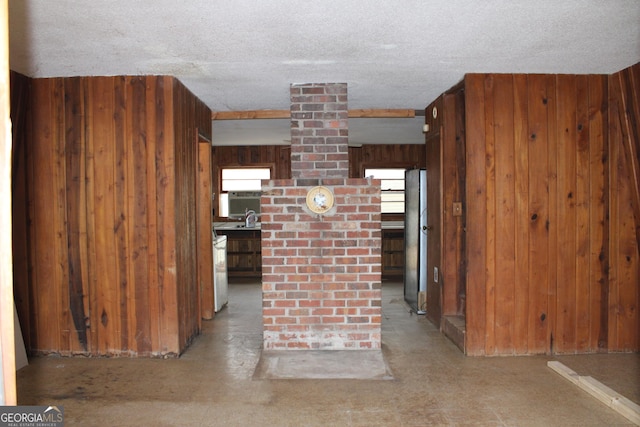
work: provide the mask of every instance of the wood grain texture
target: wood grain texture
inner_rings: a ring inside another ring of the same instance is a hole
[[[608,93],[607,76],[539,75],[468,75],[465,79],[466,149],[467,262],[466,353],[473,354],[589,353],[603,351],[635,351],[638,347],[638,253],[632,204],[634,181],[624,148],[623,120],[613,123],[622,110],[608,100],[621,98],[624,90],[616,82],[617,75],[609,79],[609,87],[618,86],[612,93]]]
[[[488,232],[485,225],[487,221],[486,154],[484,76],[477,74],[469,74],[465,78],[466,153],[466,185],[467,241],[466,256],[468,263],[466,282],[466,330],[467,338],[465,352],[470,355],[485,355],[486,336],[490,333],[487,329],[487,310],[494,310],[487,306],[487,270],[488,260],[486,248]],[[481,225],[471,227],[471,221]]]
[[[200,317],[204,319],[212,319],[215,313],[214,304],[213,250],[211,242],[212,226],[212,200],[211,196],[212,192],[212,151],[210,142],[200,140],[198,146],[197,202],[198,218],[198,229],[197,233],[198,239],[198,281],[200,292]]]
[[[529,263],[528,270],[528,302],[527,351],[534,353],[546,352],[548,340],[548,303],[549,277],[548,273],[550,262],[548,249],[549,245],[549,196],[550,169],[548,155],[549,147],[548,124],[547,120],[548,110],[548,97],[545,76],[528,76],[527,87],[527,125],[528,145],[526,171],[528,175],[529,187],[527,204],[528,212],[522,214],[527,215]]]
[[[529,282],[529,267],[530,263],[529,244],[529,233],[519,231],[529,229],[529,184],[528,97],[528,75],[513,75],[513,119],[514,163],[513,167],[514,177],[514,295],[513,347],[515,354],[527,354],[530,333],[529,329],[530,309],[529,299],[530,288],[535,285]]]
[[[11,71],[10,75],[11,111],[10,115],[12,123],[12,218],[13,249],[13,289],[15,305],[23,334],[23,340],[27,349],[31,347],[31,331],[35,330],[31,326],[31,302],[29,290],[30,284],[29,259],[29,246],[26,238],[28,226],[27,169],[27,139],[26,135],[29,124],[27,112],[27,108],[31,95],[31,79],[18,73]]]
[[[30,337],[30,351],[43,353],[108,355],[113,354],[150,355],[178,355],[200,328],[196,233],[196,183],[197,127],[210,136],[210,111],[177,80],[161,76],[139,77],[110,77],[54,79],[34,79],[27,136],[26,181],[29,217],[33,218],[28,230],[29,263],[33,272],[27,284],[30,300],[26,335]]]
[[[443,238],[444,231],[442,209],[442,176],[443,172],[442,162],[443,140],[444,132],[442,128],[443,97],[439,97],[434,103],[427,107],[427,112],[432,108],[437,108],[438,114],[434,119],[433,114],[427,115],[431,131],[426,134],[426,163],[427,187],[426,202],[427,210],[426,214],[427,226],[431,228],[427,233],[427,253],[422,255],[427,269],[426,280],[427,305],[426,316],[437,328],[441,329],[443,304],[442,258]],[[435,280],[437,268],[437,280]]]
[[[464,275],[465,271],[464,258],[464,217],[466,213],[463,207],[461,216],[456,216],[453,209],[453,202],[462,203],[464,191],[464,187],[461,182],[464,178],[464,162],[459,160],[464,158],[464,92],[457,88],[443,96],[443,142],[442,151],[443,234],[442,263],[443,297],[443,315],[464,315]]]
[[[364,177],[364,172],[366,168],[421,168],[425,167],[426,152],[424,144],[408,144],[404,145],[394,144],[365,144],[360,147],[349,147],[349,177],[354,178],[360,178]]]
[[[494,153],[495,171],[492,184],[495,199],[494,224],[487,228],[495,232],[494,250],[495,262],[495,328],[496,346],[501,352],[510,353],[514,351],[515,332],[514,328],[519,322],[518,317],[522,315],[526,317],[526,313],[515,313],[516,243],[515,179],[514,108],[514,94],[513,77],[509,75],[495,75],[494,80],[493,92],[494,138]]]
[[[638,131],[640,116],[638,101],[640,90],[638,83],[640,76],[640,63],[611,76],[609,82],[611,112],[609,118],[609,154],[611,166],[609,178],[610,193],[609,198],[610,237],[609,242],[609,258],[608,333],[609,347],[617,351],[637,351],[640,344],[640,321],[638,311],[640,303],[640,261],[639,222],[637,204],[638,180],[637,176],[638,160]]]
[[[612,75],[612,82],[616,87],[616,97],[614,101],[618,106],[618,115],[613,119],[619,121],[620,130],[622,135],[622,145],[625,153],[626,165],[630,179],[631,202],[636,220],[636,239],[640,247],[640,100],[640,63]]]

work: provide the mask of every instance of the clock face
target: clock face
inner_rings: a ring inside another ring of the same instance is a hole
[[[318,186],[309,190],[307,194],[306,201],[307,206],[312,212],[317,213],[324,213],[328,211],[333,207],[334,199],[332,192],[327,188],[323,186]]]

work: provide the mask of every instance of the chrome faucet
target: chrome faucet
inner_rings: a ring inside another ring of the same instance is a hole
[[[245,215],[245,227],[248,228],[254,228],[256,224],[256,218],[257,218],[256,214],[254,210],[246,210]]]

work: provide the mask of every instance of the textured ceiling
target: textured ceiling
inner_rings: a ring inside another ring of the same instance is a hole
[[[10,68],[32,77],[165,74],[175,76],[213,110],[289,109],[289,84],[315,82],[348,82],[349,108],[400,108],[421,109],[470,72],[610,74],[640,61],[640,0],[486,0],[331,0],[313,1],[291,0],[249,1],[191,0],[183,2],[172,0],[10,0]],[[392,126],[412,128],[406,136],[397,129],[391,142],[401,142],[415,134],[420,142],[419,119],[397,119]],[[259,124],[214,122],[214,134],[234,136]],[[366,143],[380,133],[374,125],[364,125],[371,135],[349,133],[356,143]],[[277,143],[287,138],[279,134],[270,141]],[[274,127],[274,122],[262,125],[262,132]]]

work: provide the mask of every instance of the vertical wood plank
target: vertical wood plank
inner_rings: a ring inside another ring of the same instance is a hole
[[[173,128],[172,124],[173,108],[173,90],[172,79],[163,76],[158,78],[156,82],[156,106],[155,110],[156,118],[156,178],[158,229],[157,241],[158,249],[158,263],[157,268],[159,291],[159,303],[157,315],[160,319],[160,351],[166,353],[176,353],[179,346],[177,286],[176,244],[175,179],[175,152],[172,142]]]
[[[149,264],[148,260],[149,244],[147,186],[148,181],[147,170],[148,152],[147,148],[148,144],[146,88],[146,77],[132,77],[128,79],[126,100],[128,118],[126,122],[127,128],[127,140],[126,145],[130,153],[127,164],[127,208],[130,221],[128,245],[131,249],[131,265],[129,278],[128,297],[132,300],[133,309],[129,311],[128,321],[135,340],[132,344],[139,353],[148,354],[152,351],[150,302],[149,293]]]
[[[428,222],[433,228],[427,235],[427,245],[429,249],[424,257],[427,265],[427,318],[440,329],[442,318],[442,303],[441,284],[435,282],[433,273],[435,267],[442,268],[442,203],[441,194],[442,167],[441,163],[442,159],[442,132],[440,128],[438,131],[433,133],[426,139],[427,147],[426,161],[427,189]],[[438,102],[439,110],[442,111],[441,98]]]
[[[576,76],[576,173],[575,196],[576,224],[575,233],[576,247],[575,258],[576,262],[575,279],[576,335],[575,352],[586,352],[591,350],[589,345],[590,329],[590,293],[591,283],[589,258],[591,237],[589,223],[591,202],[590,197],[590,180],[591,182],[589,155],[590,148],[589,115],[589,94],[588,79],[586,75]]]
[[[609,351],[618,347],[618,301],[620,277],[619,264],[619,245],[620,235],[619,220],[620,214],[618,200],[619,194],[618,183],[621,166],[621,147],[622,135],[618,100],[620,96],[620,86],[612,83],[610,79],[610,108],[611,116],[609,132],[611,141],[610,141],[608,154],[609,160],[609,177],[608,181],[609,193],[609,238],[609,261],[608,302],[606,307],[607,313],[607,337],[608,341],[607,346]]]
[[[130,256],[128,242],[128,238],[130,223],[127,208],[127,167],[128,159],[125,135],[126,126],[126,86],[125,77],[118,76],[113,78],[113,131],[114,171],[114,232],[116,257],[115,259],[116,281],[118,301],[117,313],[119,324],[117,350],[125,352],[134,352],[133,339],[134,335],[130,331],[129,314],[135,301],[131,298],[131,291],[129,287],[130,265]]]
[[[69,299],[69,309],[75,330],[70,338],[72,351],[88,351],[87,330],[85,322],[88,313],[85,309],[86,273],[86,214],[84,184],[84,113],[84,102],[82,78],[71,78],[64,81],[65,98],[66,186],[65,204],[67,221],[68,263],[69,279],[68,283]]]
[[[442,311],[444,315],[457,315],[457,305],[458,291],[457,287],[458,279],[458,263],[459,237],[456,225],[459,221],[453,215],[453,203],[460,201],[457,190],[456,137],[456,94],[444,94],[443,99],[442,163],[443,213],[443,257],[442,261],[443,279],[443,304]]]
[[[53,117],[55,108],[54,91],[57,79],[41,79],[33,84],[32,124],[34,129],[33,144],[30,151],[32,153],[30,169],[33,185],[30,211],[32,220],[31,233],[39,238],[33,242],[32,257],[32,275],[34,283],[34,311],[39,314],[35,317],[36,334],[35,339],[36,349],[46,349],[59,348],[59,322],[53,322],[49,319],[59,318],[57,310],[58,296],[54,277],[51,273],[57,269],[56,265],[54,233],[55,228],[54,216],[50,214],[55,208],[55,199],[57,195],[54,187],[55,145],[53,138],[55,133]],[[48,277],[49,285],[45,285]]]
[[[28,139],[27,134],[30,124],[27,113],[28,109],[28,103],[31,98],[30,91],[31,79],[18,73],[11,71],[10,75],[11,83],[10,91],[11,97],[12,147],[12,199],[13,273],[13,284],[14,298],[26,349],[32,348],[31,335],[34,328],[31,322],[33,311],[30,305],[29,255],[28,226],[28,194],[29,184],[27,180],[27,149]]]
[[[485,75],[484,81],[485,103],[484,102],[485,120],[484,126],[485,144],[486,174],[484,178],[486,191],[485,213],[486,243],[486,280],[485,284],[486,288],[485,331],[485,353],[490,356],[496,352],[496,202],[495,140],[494,83],[494,75]]]
[[[96,295],[97,299],[98,333],[98,346],[97,351],[107,354],[120,347],[120,325],[119,310],[120,300],[118,283],[117,258],[115,228],[115,176],[114,127],[113,119],[114,103],[114,78],[99,78],[89,80],[89,85],[93,93],[93,131],[92,136],[94,147],[94,182],[96,265],[97,284]]]
[[[52,134],[54,149],[54,163],[52,180],[54,184],[55,199],[55,208],[48,214],[53,216],[55,239],[55,245],[52,249],[57,263],[56,268],[51,272],[56,293],[54,300],[56,305],[56,310],[58,314],[59,330],[58,344],[63,354],[69,354],[71,349],[71,339],[73,324],[69,309],[69,299],[68,250],[66,216],[66,187],[65,154],[64,89],[64,79],[56,79],[54,90],[54,101]]]
[[[547,124],[549,179],[548,211],[549,215],[546,225],[549,237],[548,256],[549,263],[548,276],[548,330],[547,342],[550,354],[555,352],[555,342],[558,338],[557,323],[557,315],[558,309],[557,305],[558,255],[559,248],[557,243],[558,231],[560,227],[558,215],[558,134],[557,130],[558,122],[558,112],[557,76],[546,76],[546,101],[548,126]]]
[[[93,89],[88,78],[82,78],[82,82],[86,95],[86,127],[85,131],[86,151],[86,204],[87,226],[87,251],[88,291],[89,322],[88,333],[89,348],[92,353],[99,352],[99,345],[98,338],[100,334],[100,319],[98,301],[98,280],[99,276],[96,237],[96,205],[95,172],[96,168],[95,163],[95,153],[94,122],[93,117],[95,113],[93,106],[95,97]]]
[[[487,263],[486,246],[487,231],[483,224],[487,222],[485,161],[479,160],[485,158],[485,112],[484,79],[482,75],[476,74],[468,74],[465,78],[465,110],[467,137],[466,181],[467,195],[467,218],[474,218],[474,224],[468,224],[466,257],[468,261],[468,266],[466,280],[467,285],[466,324],[467,339],[466,346],[466,353],[472,355],[481,355],[485,353],[486,318],[486,267]]]
[[[589,260],[590,289],[589,326],[589,347],[591,351],[601,351],[606,348],[606,327],[607,310],[602,310],[603,302],[607,300],[608,251],[606,245],[608,231],[607,199],[608,188],[606,179],[608,166],[607,143],[608,138],[606,109],[607,95],[607,77],[591,75],[589,79],[589,152],[590,186],[589,190],[590,210],[589,233],[591,237]]]
[[[161,78],[156,76],[149,76],[145,78],[146,88],[145,108],[147,113],[146,120],[147,149],[146,162],[146,219],[148,227],[148,257],[147,290],[149,297],[149,309],[151,346],[159,354],[162,347],[162,330],[164,323],[161,310],[161,285],[159,272],[160,252],[159,241],[160,223],[159,218],[157,192],[157,179],[158,173],[156,161],[156,156],[158,152],[158,119],[156,111],[156,100],[159,96],[158,91],[161,87],[159,82]]]
[[[550,182],[548,108],[549,98],[547,92],[547,83],[545,77],[540,75],[529,75],[528,80],[528,88],[527,100],[529,145],[528,150],[529,195],[528,200],[529,218],[529,265],[528,280],[529,284],[528,349],[529,353],[544,353],[549,351],[548,328],[549,321],[548,306],[549,273],[550,268],[549,251],[549,186]]]
[[[464,316],[466,309],[466,275],[467,269],[466,246],[467,213],[466,204],[466,154],[465,99],[465,90],[459,90],[456,94],[456,140],[455,144],[456,156],[456,192],[457,200],[461,201],[463,205],[462,215],[456,223],[456,232],[458,237],[457,248],[457,271],[457,314]]]
[[[527,313],[515,313],[515,224],[515,182],[514,121],[514,94],[513,79],[511,75],[500,74],[493,76],[493,102],[494,126],[493,157],[494,161],[493,170],[488,170],[495,175],[488,185],[488,198],[492,193],[495,220],[487,230],[495,235],[493,254],[494,258],[494,273],[493,282],[495,298],[495,352],[501,354],[510,354],[514,352],[514,348],[516,317]],[[492,248],[487,252],[491,254]]]
[[[576,288],[576,172],[576,77],[569,75],[561,75],[557,77],[558,139],[558,226],[558,274],[557,278],[558,294],[557,329],[558,333],[556,348],[558,352],[572,352],[576,345],[576,306],[575,302]]]
[[[629,154],[621,146],[618,150],[617,199],[618,209],[617,226],[619,234],[617,240],[616,254],[617,262],[617,298],[610,302],[615,302],[616,332],[617,341],[612,351],[635,351],[638,347],[639,342],[638,319],[638,306],[640,287],[640,266],[637,242],[635,236],[635,222],[631,203],[632,193],[631,174],[629,168],[630,161],[625,157]]]
[[[201,291],[201,318],[210,319],[214,317],[213,260],[213,251],[211,238],[212,234],[211,173],[211,144],[205,141],[198,143],[198,196],[197,200],[198,204],[198,263],[199,283]]]
[[[619,94],[615,101],[620,104],[618,120],[620,121],[620,128],[622,136],[621,144],[625,153],[625,158],[627,162],[626,166],[630,180],[631,205],[633,209],[636,220],[635,233],[637,245],[640,247],[640,100],[640,63],[637,64],[618,73],[612,77],[619,89]]]
[[[515,209],[514,213],[515,217],[514,227],[515,246],[514,265],[515,271],[514,288],[514,350],[516,354],[528,354],[529,335],[534,333],[533,330],[529,331],[529,311],[530,307],[529,294],[529,288],[534,285],[529,282],[529,219],[530,215],[528,203],[529,195],[529,169],[528,116],[528,90],[529,80],[527,75],[514,75],[514,143]]]
[[[608,281],[609,248],[607,244],[609,237],[608,195],[609,191],[608,180],[609,173],[608,148],[609,143],[607,106],[608,94],[607,78],[603,76],[589,76],[589,124],[590,130],[589,134],[591,189],[591,222],[589,226],[591,235],[590,274],[592,278],[591,287],[590,348],[599,351],[603,351],[607,348],[608,292],[609,288]]]

